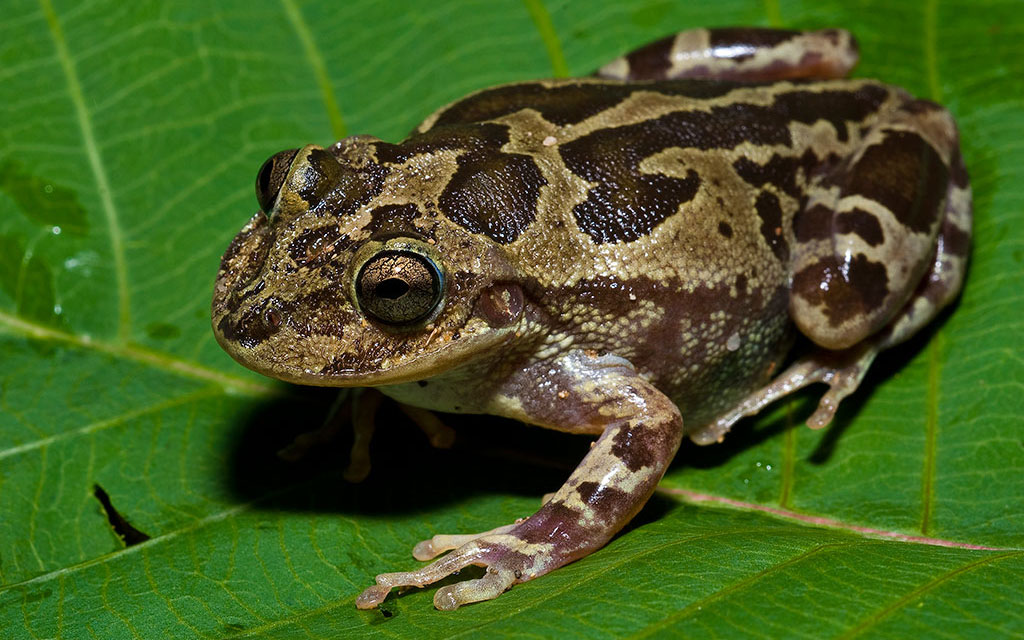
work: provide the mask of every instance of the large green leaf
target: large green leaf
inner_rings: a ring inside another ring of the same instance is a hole
[[[528,636],[1010,636],[1024,635],[1024,506],[1022,265],[1024,250],[1024,7],[1017,0],[886,2],[721,0],[717,2],[478,2],[215,3],[7,0],[0,25],[0,627],[5,638],[338,638],[377,634],[410,639],[457,634]],[[460,446],[449,452],[431,451],[409,425],[385,415],[372,480],[355,488],[341,481],[345,441],[296,466],[276,461],[273,451],[324,417],[330,395],[282,386],[240,369],[216,346],[208,326],[208,304],[219,255],[255,206],[250,184],[260,163],[272,152],[309,141],[326,143],[351,131],[395,140],[435,107],[474,89],[506,81],[589,71],[618,53],[678,29],[721,24],[844,26],[858,34],[864,56],[858,74],[882,78],[948,105],[957,117],[977,202],[975,252],[964,296],[926,335],[885,356],[826,432],[800,428],[813,393],[739,426],[723,446],[685,447],[657,495],[635,524],[599,553],[490,601],[445,614],[431,609],[431,589],[389,599],[383,611],[356,611],[353,598],[380,571],[411,567],[410,546],[433,533],[483,530],[531,512],[542,493],[555,489],[587,447],[584,440],[484,418],[460,419]]]

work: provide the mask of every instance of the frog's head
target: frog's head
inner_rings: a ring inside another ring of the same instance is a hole
[[[367,136],[355,136],[326,149],[312,145],[275,154],[261,167],[255,184],[260,210],[233,240],[221,262],[213,297],[212,323],[218,342],[235,360],[260,373],[296,383],[329,386],[370,386],[424,379],[472,359],[512,336],[523,314],[524,298],[498,242],[453,223],[437,209],[440,196],[458,168],[457,150],[410,151],[403,145],[391,145]]]

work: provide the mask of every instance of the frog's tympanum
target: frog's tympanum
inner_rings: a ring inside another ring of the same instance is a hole
[[[534,425],[598,438],[563,486],[531,516],[481,534],[436,536],[415,546],[416,559],[448,554],[415,571],[382,574],[356,601],[360,608],[376,607],[394,587],[426,586],[473,564],[487,568],[482,577],[438,588],[433,603],[442,610],[489,598],[589,554],[609,541],[647,502],[685,435],[699,444],[719,442],[735,421],[806,385],[819,382],[829,386],[808,424],[827,425],[841,400],[856,389],[876,354],[916,333],[956,296],[963,279],[972,230],[970,192],[954,122],[943,107],[872,79],[843,79],[858,57],[850,34],[837,30],[698,29],[652,43],[604,66],[591,77],[519,83],[483,90],[440,109],[397,145],[364,135],[277,153],[264,164],[255,182],[260,210],[238,234],[223,257],[212,302],[213,327],[219,342],[238,362],[268,376],[310,386],[373,387],[410,408],[506,416]],[[816,347],[780,373],[798,331]]]

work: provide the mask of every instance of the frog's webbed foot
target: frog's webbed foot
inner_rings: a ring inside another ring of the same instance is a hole
[[[375,585],[364,590],[356,600],[357,607],[361,609],[373,608],[380,604],[394,587],[423,587],[454,574],[471,565],[482,566],[487,569],[483,577],[445,586],[437,590],[432,601],[438,610],[453,610],[463,605],[495,598],[515,583],[527,580],[550,570],[553,557],[545,548],[555,545],[532,544],[511,533],[490,533],[464,544],[455,551],[418,570],[407,572],[384,573],[377,576]],[[498,528],[507,532],[516,525]]]
[[[344,427],[351,423],[354,437],[350,453],[350,462],[343,475],[347,481],[355,483],[364,480],[371,470],[370,445],[376,426],[376,416],[384,396],[376,389],[356,389],[350,393],[340,392],[322,426],[315,430],[298,435],[290,444],[278,452],[279,457],[290,462],[300,461],[313,447],[333,441]],[[455,432],[430,411],[398,403],[399,408],[427,435],[430,444],[436,448],[450,448],[454,442]]]
[[[874,344],[869,343],[841,351],[818,350],[800,359],[766,386],[748,396],[734,408],[710,424],[689,436],[695,443],[703,445],[721,441],[735,422],[744,417],[756,414],[769,404],[802,388],[815,383],[827,383],[829,388],[821,398],[816,410],[807,421],[807,425],[814,429],[823,428],[831,422],[841,401],[856,390],[880,349]]]

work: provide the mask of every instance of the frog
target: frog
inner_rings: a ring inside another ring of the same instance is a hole
[[[364,389],[354,402],[357,449],[365,453],[379,399],[389,396],[428,432],[443,434],[433,411],[491,415],[596,439],[577,467],[535,513],[484,532],[435,535],[412,549],[420,568],[383,573],[355,601],[362,610],[379,606],[392,590],[428,586],[475,564],[483,574],[436,588],[433,604],[442,611],[489,599],[597,551],[625,526],[649,500],[685,436],[699,445],[719,442],[737,421],[812,383],[827,385],[807,424],[827,426],[842,400],[858,388],[876,355],[918,333],[959,295],[967,268],[971,237],[971,193],[955,123],[946,108],[877,80],[847,77],[859,58],[858,44],[847,31],[731,27],[686,30],[636,49],[587,76],[514,83],[483,89],[438,109],[398,144],[367,135],[348,136],[326,148],[313,144],[276,153],[259,170],[255,184],[259,210],[233,239],[219,266],[212,303],[212,326],[218,342],[238,363],[268,376],[296,384]]]

